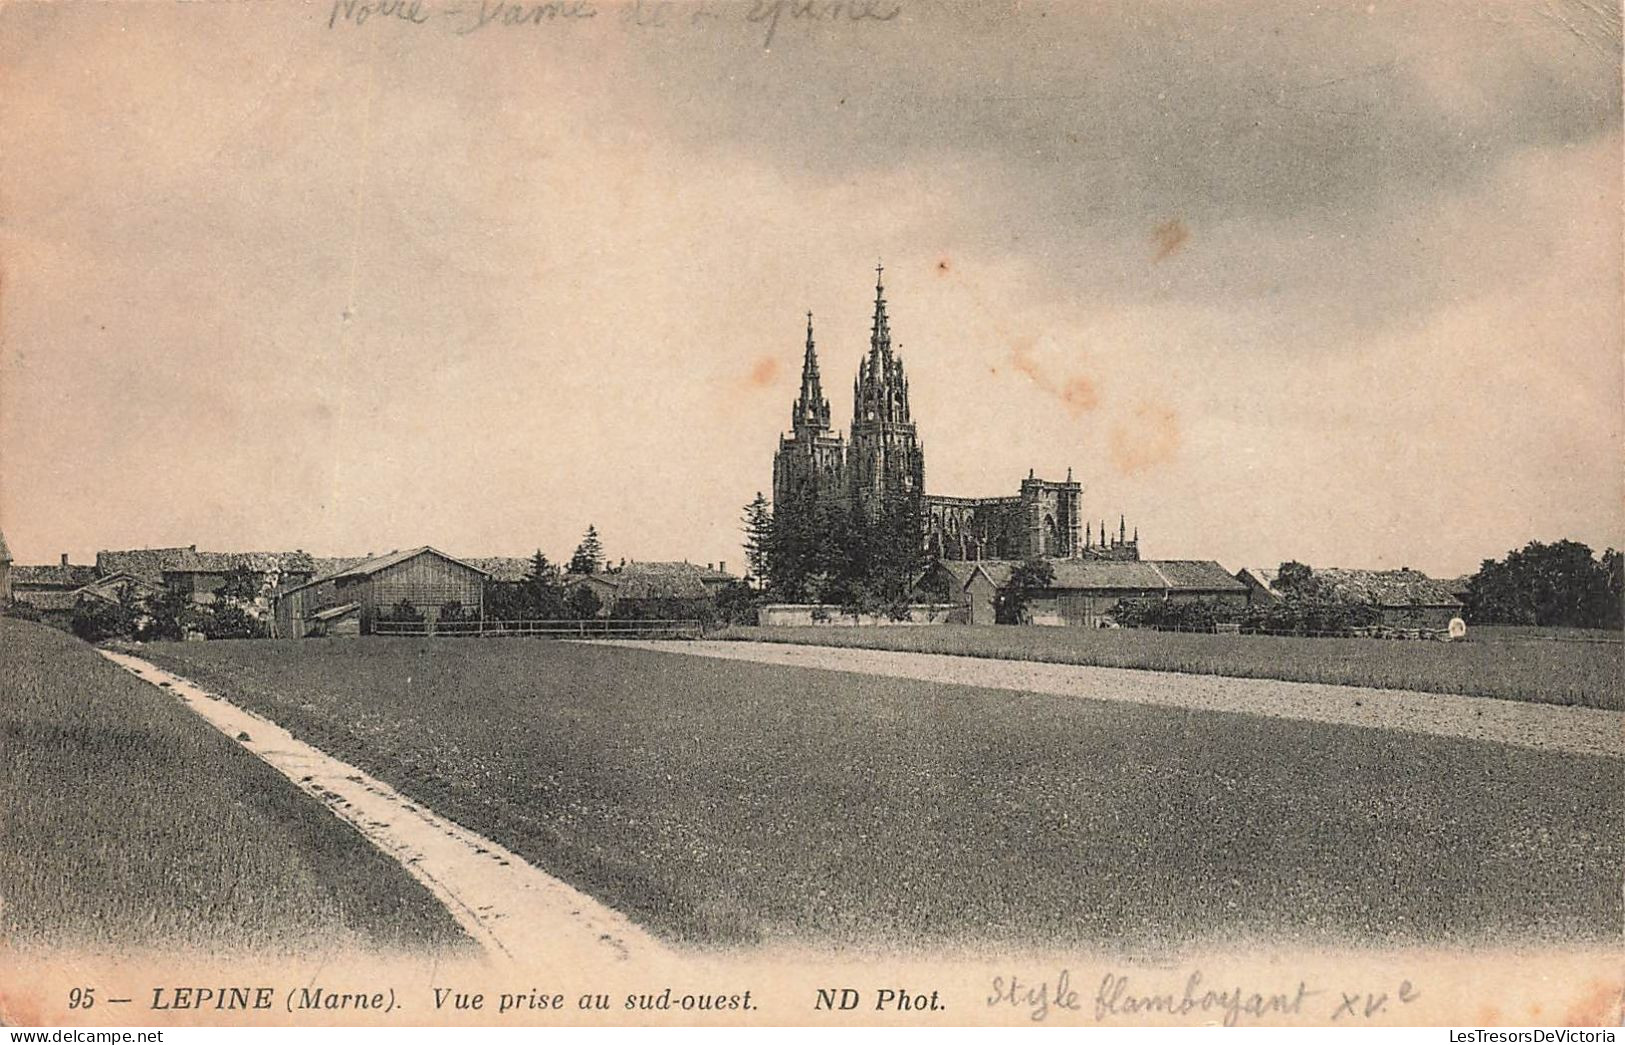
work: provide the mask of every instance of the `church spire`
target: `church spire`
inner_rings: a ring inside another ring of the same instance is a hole
[[[813,314],[808,310],[803,370],[800,396],[793,406],[792,427],[798,432],[809,429],[816,435],[830,428],[830,407],[822,391],[820,374],[816,354],[813,327]]]
[[[860,366],[858,387],[854,397],[854,420],[907,423],[911,420],[908,399],[908,385],[900,354],[894,354],[886,309],[883,278],[884,266],[877,263],[870,351]]]
[[[876,267],[877,279],[871,334],[871,357],[875,358],[884,357],[889,362],[891,354],[891,346],[883,283],[883,265],[878,262]]]

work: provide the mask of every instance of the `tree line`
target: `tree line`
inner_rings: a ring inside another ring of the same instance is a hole
[[[925,564],[920,495],[892,487],[869,508],[858,499],[820,497],[810,487],[790,496],[784,504],[770,504],[760,491],[744,510],[745,553],[750,572],[760,587],[760,601],[838,605],[860,612],[894,616],[906,611],[910,589]]]
[[[1466,598],[1469,623],[1568,627],[1619,630],[1625,623],[1625,559],[1619,551],[1610,547],[1597,557],[1586,543],[1561,539],[1550,544],[1533,541],[1499,559],[1484,559],[1478,572],[1468,580]]]

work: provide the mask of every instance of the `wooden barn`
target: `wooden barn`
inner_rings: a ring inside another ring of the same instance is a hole
[[[275,636],[280,637],[305,637],[315,631],[340,635],[351,629],[333,626],[339,621],[355,621],[354,633],[371,634],[381,614],[388,614],[401,603],[408,603],[429,622],[435,621],[446,606],[456,604],[467,612],[483,616],[484,588],[488,575],[485,570],[427,546],[370,558],[288,589],[277,595],[275,610]]]
[[[1049,561],[1056,575],[1048,588],[1029,590],[1028,611],[1033,625],[1098,626],[1106,622],[1120,599],[1152,598],[1176,601],[1210,600],[1245,607],[1248,589],[1215,562],[1194,560],[1126,561],[1069,559]],[[919,590],[966,606],[966,619],[973,624],[994,624],[996,594],[1008,587],[1018,562],[1007,560],[984,560],[973,562],[937,562],[915,587]]]

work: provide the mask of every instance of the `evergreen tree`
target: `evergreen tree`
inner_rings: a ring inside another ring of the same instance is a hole
[[[759,490],[752,501],[745,507],[743,519],[745,538],[744,548],[749,571],[758,584],[765,584],[769,570],[768,563],[772,537],[772,513],[769,503]]]
[[[583,539],[574,552],[567,568],[570,574],[590,574],[601,570],[604,556],[601,542],[594,526],[589,525]]]
[[[522,585],[524,597],[524,615],[532,619],[551,620],[565,618],[565,595],[557,568],[553,566],[542,551],[538,549],[531,558],[529,571]]]
[[[597,617],[602,607],[602,602],[598,595],[585,583],[577,583],[567,597],[567,608],[571,618],[579,620],[589,620]]]

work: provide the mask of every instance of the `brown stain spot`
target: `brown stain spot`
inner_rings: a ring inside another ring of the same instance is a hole
[[[760,357],[751,365],[747,378],[747,384],[758,388],[767,387],[773,384],[778,376],[780,368],[780,361],[773,356],[765,355]]]
[[[1189,230],[1182,220],[1173,218],[1158,225],[1153,231],[1153,240],[1155,245],[1154,262],[1160,262],[1178,252],[1189,239]]]
[[[1062,388],[1060,395],[1062,401],[1073,414],[1077,415],[1095,409],[1099,403],[1099,395],[1095,383],[1086,377],[1080,375],[1069,378]]]
[[[1568,1026],[1618,1026],[1625,1011],[1625,987],[1618,981],[1593,980],[1587,986],[1583,994],[1567,1010],[1559,1023]]]
[[[1074,375],[1058,384],[1032,355],[1033,339],[1026,339],[1013,346],[1009,355],[1009,364],[1012,369],[1025,376],[1042,391],[1058,399],[1073,417],[1077,417],[1098,407],[1100,400],[1099,389],[1095,381],[1083,375]],[[997,368],[990,368],[990,372],[997,373]]]
[[[47,1026],[42,1007],[37,999],[28,996],[20,992],[0,992],[0,1021],[9,1026]]]
[[[1175,459],[1181,446],[1182,436],[1178,415],[1171,407],[1161,403],[1145,402],[1135,407],[1127,417],[1113,424],[1108,439],[1111,459],[1120,475],[1131,476],[1150,471]]]
[[[947,276],[951,271],[951,266],[950,259],[946,256],[942,256],[937,261],[935,267],[936,274],[939,276]]]

